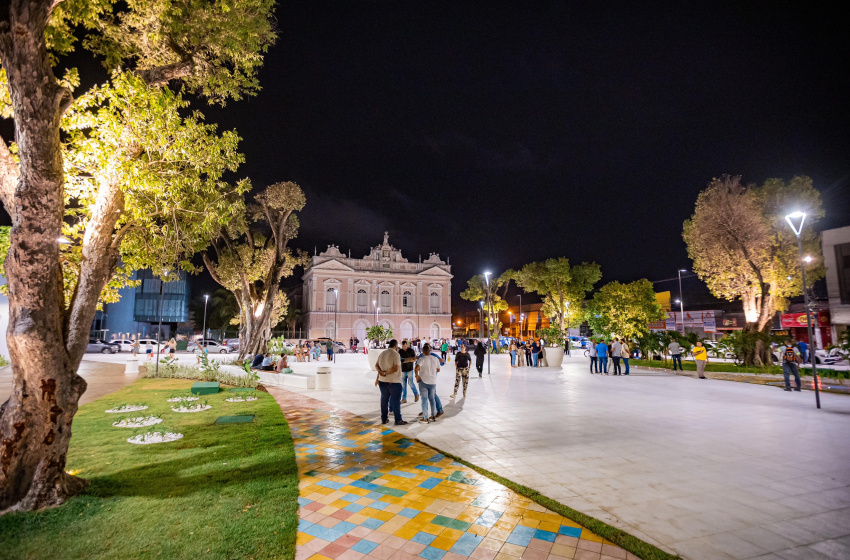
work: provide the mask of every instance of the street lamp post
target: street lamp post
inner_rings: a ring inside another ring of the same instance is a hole
[[[161,329],[162,323],[163,306],[164,290],[164,278],[160,276],[160,291],[159,314],[159,320],[157,336],[157,347],[155,359],[156,364],[155,367],[155,371],[158,378],[158,372],[159,358],[161,343],[162,333]],[[167,274],[167,271],[164,271],[163,277]]]
[[[490,287],[489,280],[490,272],[485,272],[484,274],[487,287],[488,322],[487,326],[488,346],[488,364],[487,362],[488,376],[491,372],[490,365],[490,357],[492,350],[493,343],[491,334],[492,314],[492,307]]]
[[[571,356],[571,338],[569,330],[570,330],[569,324],[569,308],[570,302],[567,300],[566,305],[567,322],[566,335],[566,355]]]
[[[204,308],[204,312],[202,330],[202,341],[201,339],[202,345],[206,337],[206,323],[207,305],[209,297],[209,295],[205,293],[204,298],[205,304]]]
[[[522,319],[524,316],[522,312],[522,301],[521,294],[518,296],[519,300],[519,309],[518,314],[521,320],[520,319],[519,334],[519,339],[521,342],[523,335],[523,326]]]
[[[333,351],[335,341],[337,337],[337,331],[338,327],[337,323],[338,311],[338,296],[339,290],[334,288],[335,297],[334,318],[334,336],[331,342],[331,348],[333,353],[334,359],[334,364],[336,361],[336,353],[337,352]]]
[[[687,272],[686,269],[678,269],[678,276],[680,296],[678,302],[680,305],[680,312],[682,320],[682,336],[686,335],[685,334],[685,324],[683,308],[683,295],[681,273],[683,272]]]
[[[807,214],[799,211],[785,216],[786,220],[795,234],[797,238],[801,270],[802,284],[806,317],[807,331],[809,339],[810,349],[810,356],[815,394],[816,396],[816,408],[821,409],[815,355],[816,347],[811,320],[811,312],[805,272],[805,267],[806,259],[804,259],[801,236],[804,222]],[[795,220],[799,220],[799,224],[795,224]]]

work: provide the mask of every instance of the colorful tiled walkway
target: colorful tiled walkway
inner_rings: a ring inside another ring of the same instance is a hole
[[[293,435],[300,476],[300,518],[296,560],[462,560],[468,558],[479,560],[601,560],[638,558],[577,524],[529,500],[393,430],[311,398],[281,389],[268,389],[280,403]]]

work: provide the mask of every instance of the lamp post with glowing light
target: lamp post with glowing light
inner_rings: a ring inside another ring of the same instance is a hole
[[[209,297],[209,295],[205,293],[204,298],[205,305],[204,308],[204,313],[202,327],[202,344],[206,337],[206,329],[205,327],[206,323],[207,305]]]
[[[335,342],[337,337],[337,328],[338,306],[338,298],[339,290],[334,288],[335,299],[334,314],[334,336],[331,342],[331,347],[333,354],[334,360],[334,364],[336,361],[336,353],[337,352],[333,351]]]
[[[488,271],[484,273],[487,288],[488,322],[487,326],[488,346],[488,364],[487,362],[488,375],[490,375],[490,357],[492,350],[493,343],[491,334],[492,314],[492,305],[489,278],[491,273]]]
[[[811,312],[805,272],[805,264],[809,263],[812,259],[808,256],[804,258],[801,237],[804,222],[806,217],[806,213],[798,211],[785,216],[787,222],[797,237],[801,271],[807,329],[810,347],[810,354],[817,409],[821,408],[819,394],[819,390],[815,355],[816,347],[811,320]]]
[[[523,326],[522,319],[524,316],[522,312],[522,299],[521,294],[518,296],[519,300],[519,309],[518,313],[521,319],[520,323],[519,334],[519,338],[521,342],[523,335]]]
[[[679,269],[678,272],[679,289],[680,293],[680,297],[677,301],[680,305],[680,312],[682,319],[682,335],[685,336],[685,321],[683,307],[683,295],[681,273],[688,271],[685,269]]]

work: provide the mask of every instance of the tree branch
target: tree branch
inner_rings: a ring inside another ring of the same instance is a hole
[[[138,70],[137,73],[149,86],[161,87],[167,85],[170,81],[186,77],[192,75],[194,69],[194,65],[191,60],[183,60],[174,63],[143,70]]]

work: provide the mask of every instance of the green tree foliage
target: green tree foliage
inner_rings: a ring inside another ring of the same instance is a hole
[[[218,104],[256,92],[258,86],[256,74],[275,35],[272,0],[14,0],[0,12],[0,116],[13,118],[16,144],[0,141],[0,198],[13,220],[6,268],[10,298],[9,346],[15,375],[12,396],[0,412],[0,440],[11,442],[0,478],[0,511],[34,509],[58,504],[82,488],[83,481],[64,472],[71,423],[86,382],[75,373],[86,347],[89,330],[97,305],[125,281],[127,272],[118,268],[122,260],[128,269],[146,266],[163,275],[177,267],[193,270],[190,258],[220,226],[240,214],[239,200],[249,183],[226,184],[221,177],[240,163],[235,132],[220,134],[187,108],[181,90]],[[110,79],[73,98],[73,89],[96,80],[70,69],[58,80],[52,68],[79,45],[105,63]],[[52,398],[42,398],[23,388],[49,384]],[[56,239],[64,234],[72,243],[59,249]]]
[[[585,316],[589,325],[594,332],[608,336],[622,336],[632,340],[648,334],[648,323],[660,320],[665,316],[658,302],[651,282],[645,279],[625,284],[615,281],[603,286],[587,305]]]
[[[288,242],[297,235],[299,224],[296,212],[300,211],[306,203],[303,191],[297,184],[290,182],[272,184],[255,197],[255,203],[248,205],[243,215],[220,230],[213,240],[211,249],[203,255],[205,265],[215,281],[234,294],[239,308],[240,344],[240,357],[256,354],[266,348],[271,335],[271,330],[284,316],[288,303],[286,295],[279,290],[280,280],[292,274],[295,266],[307,264],[303,255],[295,255],[288,247]]]
[[[800,210],[808,213],[802,239],[804,252],[816,257],[806,270],[808,282],[814,282],[824,275],[819,236],[811,226],[824,215],[820,195],[808,177],[795,177],[787,183],[780,179],[769,179],[761,186],[741,184],[740,177],[725,176],[714,180],[699,195],[693,216],[684,223],[683,234],[695,271],[715,296],[729,300],[741,299],[747,323],[744,330],[760,340],[745,347],[757,349],[744,355],[746,365],[762,365],[770,363],[765,341],[776,311],[786,309],[788,298],[802,294],[801,264],[795,235],[784,219],[785,215]]]
[[[484,311],[487,315],[487,320],[490,327],[490,334],[491,338],[497,337],[500,331],[501,323],[497,321],[498,312],[507,310],[509,306],[503,295],[497,293],[500,288],[506,290],[511,277],[508,271],[497,278],[491,279],[489,288],[490,292],[490,296],[488,301],[488,290],[487,281],[484,275],[476,275],[469,279],[467,288],[460,293],[461,297],[469,301],[484,302]]]
[[[568,259],[563,257],[528,264],[518,271],[512,273],[512,277],[521,288],[534,292],[544,298],[543,313],[550,317],[558,317],[560,331],[579,323],[581,315],[579,311],[588,291],[601,279],[601,270],[598,264],[585,262],[571,267]]]

